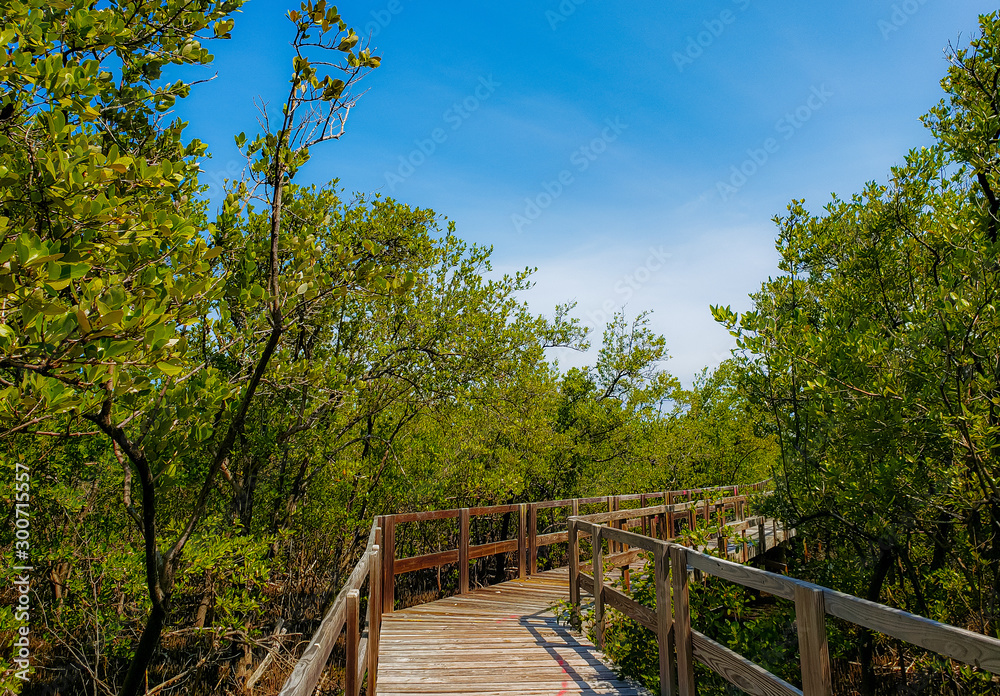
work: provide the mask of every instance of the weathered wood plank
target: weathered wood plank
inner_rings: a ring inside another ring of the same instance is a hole
[[[832,682],[828,648],[828,640],[825,622],[826,613],[823,589],[798,586],[795,589],[795,610],[800,656],[804,696],[832,696]]]
[[[803,696],[803,692],[756,664],[696,631],[692,631],[693,655],[700,662],[706,665],[729,682],[751,696]]]
[[[557,623],[549,608],[568,596],[568,569],[560,569],[537,574],[529,579],[509,582],[396,612],[384,619],[381,635],[377,694],[495,694],[499,696],[558,694],[565,696],[607,694],[626,696],[649,696],[617,678],[612,670],[602,662],[596,648],[578,634]]]
[[[996,674],[1000,674],[1000,640],[941,623],[896,609],[824,588],[825,609],[828,614],[888,635]]]
[[[469,554],[470,532],[470,513],[468,508],[462,508],[460,511],[460,524],[459,555],[459,594],[466,594],[469,590]]]
[[[517,504],[511,504],[509,505],[502,505],[479,507],[474,507],[470,508],[470,514],[473,516],[477,516],[495,514],[501,514],[517,512],[519,505]]]
[[[801,583],[790,578],[725,560],[696,553],[687,555],[687,563],[692,567],[707,573],[745,586],[764,591],[785,599],[794,600],[795,586]]]
[[[495,555],[500,553],[515,552],[518,550],[518,539],[514,539],[504,541],[488,543],[469,547],[469,559],[475,559]]]
[[[402,513],[386,516],[392,518],[392,521],[396,524],[424,521],[429,521],[447,519],[455,519],[459,517],[459,509],[449,509],[445,510],[436,510],[406,513]]]
[[[338,594],[306,649],[282,687],[280,696],[309,696],[324,668],[335,643],[339,636],[347,618],[347,608],[348,596],[352,591],[356,595],[364,577],[368,572],[369,555],[365,554],[356,566],[344,586]]]
[[[657,619],[655,611],[641,604],[625,594],[610,586],[604,585],[602,589],[604,602],[633,619],[649,630],[655,633],[657,629]]]
[[[395,560],[393,572],[396,575],[434,567],[451,563],[457,563],[459,560],[459,549],[453,549],[444,551],[418,556]]]
[[[689,555],[684,547],[670,546],[670,561],[673,596],[673,610],[679,696],[695,696],[692,630],[690,620],[690,605],[687,568]]]
[[[558,532],[541,535],[536,536],[536,546],[544,546],[568,541],[568,532]]]

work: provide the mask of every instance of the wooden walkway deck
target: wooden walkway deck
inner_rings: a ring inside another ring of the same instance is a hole
[[[387,614],[383,618],[379,648],[377,694],[388,696],[408,694],[433,694],[495,696],[527,695],[580,696],[603,694],[642,696],[649,692],[617,679],[613,671],[603,663],[599,652],[587,639],[558,623],[550,608],[568,597],[568,569],[562,568]]]

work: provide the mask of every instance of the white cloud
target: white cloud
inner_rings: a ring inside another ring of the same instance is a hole
[[[776,272],[776,254],[766,240],[773,234],[771,228],[732,228],[697,232],[686,238],[662,235],[659,241],[651,235],[634,235],[628,243],[591,241],[574,250],[528,260],[529,264],[538,266],[534,287],[523,296],[535,313],[550,314],[555,305],[572,299],[578,303],[575,313],[592,331],[593,347],[587,353],[555,348],[550,355],[563,369],[594,363],[604,326],[614,312],[624,309],[630,318],[645,310],[652,310],[651,328],[665,336],[671,358],[665,367],[688,386],[703,366],[714,366],[727,357],[734,344],[732,337],[712,319],[709,304],[731,305],[737,311],[749,308],[748,294],[758,289],[763,281]],[[511,272],[512,267],[496,269],[500,272]]]

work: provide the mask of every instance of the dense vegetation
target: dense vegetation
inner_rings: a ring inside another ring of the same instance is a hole
[[[335,182],[313,187],[295,180],[312,149],[345,133],[355,83],[380,64],[334,9],[320,0],[288,14],[295,55],[285,108],[268,114],[264,133],[235,136],[248,161],[247,178],[231,182],[219,210],[211,213],[197,174],[208,145],[184,139],[184,123],[169,119],[169,108],[193,86],[160,78],[212,60],[205,44],[227,38],[241,1],[127,0],[112,3],[16,0],[5,5],[0,58],[0,294],[0,494],[9,512],[0,540],[7,560],[15,560],[15,501],[26,501],[30,516],[32,672],[27,685],[17,677],[10,646],[23,622],[14,615],[14,563],[5,563],[0,626],[0,687],[22,693],[136,694],[158,687],[192,693],[237,693],[265,653],[266,639],[281,619],[291,634],[308,634],[358,551],[373,515],[397,511],[750,481],[766,476],[777,456],[777,442],[762,424],[762,413],[737,390],[738,370],[730,361],[684,390],[663,368],[665,340],[648,329],[648,316],[616,316],[607,326],[594,367],[562,371],[545,356],[551,346],[583,347],[589,339],[566,306],[537,317],[518,298],[532,272],[500,278],[489,269],[490,249],[466,246],[443,216],[376,196],[343,194]],[[15,483],[26,466],[29,486]]]
[[[183,70],[212,60],[204,44],[227,38],[242,0],[122,0],[118,2],[14,0],[3,7],[0,65],[0,495],[9,511],[0,539],[7,561],[15,560],[17,501],[30,506],[32,679],[26,685],[13,666],[15,563],[5,563],[0,606],[0,687],[19,693],[135,694],[157,685],[190,693],[239,693],[280,620],[292,634],[308,634],[358,552],[373,515],[389,512],[748,482],[776,474],[772,510],[823,551],[789,558],[791,572],[819,583],[1000,637],[1000,320],[996,295],[1000,286],[1000,18],[983,17],[981,36],[953,52],[942,102],[925,117],[936,144],[911,152],[888,180],[812,215],[799,200],[777,221],[782,274],[764,284],[747,314],[713,308],[738,340],[737,357],[700,376],[688,390],[664,369],[666,340],[649,329],[648,314],[615,316],[605,329],[594,366],[563,371],[546,356],[552,346],[583,348],[591,340],[566,305],[539,317],[518,296],[531,283],[531,269],[501,278],[490,269],[490,249],[465,245],[452,224],[436,212],[295,179],[313,149],[344,134],[358,81],[380,62],[325,0],[289,12],[293,73],[283,108],[269,113],[261,134],[235,136],[249,164],[245,179],[230,182],[219,210],[211,211],[197,174],[208,145],[184,139],[184,122],[168,120],[170,107],[192,89]],[[722,587],[696,588],[697,624],[785,675],[794,655],[787,613]],[[834,632],[838,660],[859,665],[858,684],[869,694],[901,663],[943,694],[976,688],[976,678],[874,635]],[[623,623],[612,628],[612,648],[634,674],[648,673],[649,648]]]
[[[922,119],[934,137],[933,146],[912,150],[884,185],[870,183],[848,201],[835,197],[820,214],[809,213],[803,201],[792,201],[787,214],[776,218],[781,272],[752,296],[755,307],[739,316],[726,306],[712,309],[738,340],[740,386],[748,401],[766,412],[781,449],[770,509],[813,545],[812,555],[795,548],[788,567],[795,576],[988,635],[1000,638],[1000,241],[1000,19],[996,14],[980,18],[981,33],[966,46],[953,49],[942,86],[946,97]],[[829,621],[838,693],[993,694],[998,689],[996,678],[877,635]],[[695,626],[789,680],[797,682],[794,628],[788,608],[713,581],[693,593]],[[612,619],[610,649],[626,672],[656,683],[656,657],[638,626],[618,615]],[[652,600],[648,579],[636,582],[640,598]]]
[[[849,200],[833,199],[821,215],[811,215],[798,200],[777,221],[783,275],[765,284],[754,297],[755,309],[739,317],[724,308],[716,313],[737,334],[750,393],[770,412],[781,442],[779,511],[809,537],[823,539],[830,552],[811,571],[826,584],[994,636],[1000,635],[1000,337],[998,238],[1000,203],[1000,156],[997,124],[1000,117],[1000,22],[996,14],[981,18],[981,34],[966,47],[954,49],[942,86],[946,97],[922,119],[934,137],[933,146],[912,151],[884,185],[870,184]],[[873,689],[873,636],[862,635],[860,655],[866,689]]]

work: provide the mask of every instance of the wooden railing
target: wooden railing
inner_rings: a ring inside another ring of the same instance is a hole
[[[719,558],[677,544],[617,528],[632,517],[647,518],[651,515],[670,515],[669,505],[569,518],[570,571],[570,598],[575,619],[579,621],[581,588],[594,596],[594,630],[598,649],[603,645],[606,607],[611,606],[650,630],[658,641],[661,694],[692,696],[695,692],[694,664],[696,660],[747,693],[765,695],[830,696],[832,685],[825,618],[829,615],[996,674],[1000,674],[1000,641],[978,634],[816,585]],[[794,602],[803,688],[799,690],[768,671],[692,628],[689,598],[689,571],[711,575]],[[650,552],[654,562],[655,609],[642,605],[623,592],[604,584],[605,540],[610,552],[619,544]],[[580,557],[580,539],[591,538],[593,574],[582,572]],[[728,548],[728,542],[720,541],[720,548]],[[763,541],[764,529],[758,530]]]
[[[367,694],[374,694],[377,674],[379,636],[382,610],[381,592],[383,585],[381,536],[382,531],[377,520],[372,526],[363,555],[327,612],[309,644],[280,691],[278,696],[311,696],[325,668],[333,647],[346,626],[345,696],[359,696],[361,684],[367,675]],[[360,619],[360,601],[367,580],[367,636],[362,635]]]
[[[770,481],[748,485],[534,502],[518,504],[405,513],[377,517],[372,526],[363,555],[334,601],[278,696],[308,696],[314,691],[336,642],[346,629],[345,696],[357,696],[367,675],[367,694],[374,694],[377,676],[379,634],[383,614],[394,612],[397,575],[457,563],[459,568],[458,592],[464,594],[470,590],[469,566],[472,560],[504,553],[517,552],[517,578],[537,573],[539,549],[571,540],[567,521],[567,530],[539,534],[539,512],[552,509],[569,509],[571,517],[579,514],[581,506],[606,505],[609,513],[621,515],[623,529],[642,526],[643,532],[658,533],[665,539],[674,537],[680,527],[694,528],[696,519],[732,514],[738,523],[729,527],[735,532],[748,529],[750,525],[745,517],[748,494],[765,491]],[[458,520],[457,548],[402,558],[396,558],[397,525],[434,521]],[[475,545],[470,544],[470,525],[473,517],[517,513],[516,538]],[[624,573],[639,551],[622,546],[608,563],[622,568]],[[362,593],[367,587],[367,636],[361,623],[360,608]],[[644,510],[621,510],[623,504],[636,503],[642,508],[659,511],[659,515],[636,515]],[[658,499],[664,503],[656,508],[648,508],[648,504]]]
[[[748,494],[765,490],[772,482],[764,481],[748,485],[558,500],[506,505],[417,512],[382,516],[375,521],[384,532],[383,560],[384,582],[382,593],[384,614],[394,612],[396,576],[403,574],[457,563],[459,568],[458,591],[462,595],[470,590],[469,561],[504,553],[517,552],[517,578],[537,573],[539,551],[543,548],[568,541],[568,522],[565,530],[539,534],[539,511],[569,508],[570,516],[578,516],[582,505],[606,505],[609,512],[620,511],[623,503],[636,502],[645,509],[650,501],[661,499],[668,510],[659,530],[665,540],[676,535],[678,524],[693,528],[696,518],[708,520],[713,516],[730,510],[738,520],[744,520]],[[447,520],[458,520],[457,548],[402,558],[396,558],[396,527],[403,524]],[[479,516],[515,513],[518,520],[514,538],[470,546],[470,528],[472,519]],[[632,518],[628,524],[648,530],[654,520]],[[619,565],[626,567],[635,558],[621,557]]]

